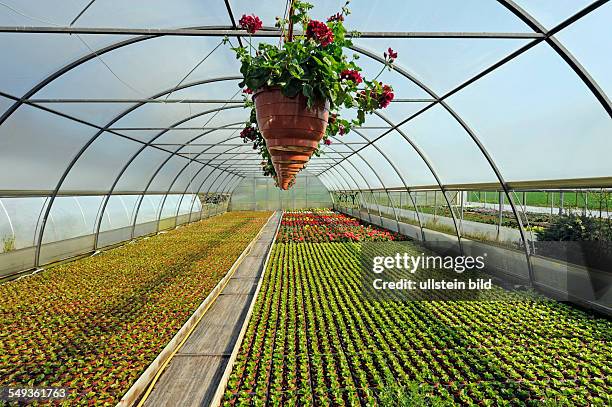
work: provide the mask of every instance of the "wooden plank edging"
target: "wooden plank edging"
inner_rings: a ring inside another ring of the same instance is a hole
[[[232,265],[226,274],[217,284],[191,316],[159,354],[122,397],[115,407],[125,407],[132,406],[139,400],[159,371],[170,358],[180,344],[197,324],[201,318],[214,302],[220,293],[227,284],[238,267],[251,250],[255,243],[260,237],[264,230],[276,213],[274,212]]]
[[[257,298],[261,289],[268,264],[277,235],[281,225],[283,213],[281,211],[281,217],[276,228],[264,262],[262,266],[262,271],[255,291],[241,329],[225,369],[214,396],[210,404],[211,407],[216,407],[220,405],[235,362],[237,357],[249,324]]]

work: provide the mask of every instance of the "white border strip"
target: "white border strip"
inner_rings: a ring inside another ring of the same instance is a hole
[[[223,375],[220,381],[214,396],[209,406],[219,407],[220,405],[231,374],[232,369],[239,352],[251,318],[257,298],[261,289],[273,247],[276,242],[276,237],[282,221],[283,211],[281,211],[281,217],[275,230],[273,238],[264,262],[261,274],[259,278],[257,287],[255,291],[248,310],[242,327],[230,356]]]
[[[221,291],[227,284],[242,261],[248,254],[265,229],[276,212],[274,212],[256,235],[247,246],[222,279],[217,284],[201,304],[160,353],[134,383],[117,404],[116,407],[123,407],[132,406],[144,393],[153,379],[171,356],[179,344],[184,340],[191,330],[199,321],[198,321],[216,299]]]

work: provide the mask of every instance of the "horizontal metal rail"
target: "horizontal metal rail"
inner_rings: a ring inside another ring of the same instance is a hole
[[[170,28],[126,28],[104,27],[80,27],[46,26],[0,26],[0,33],[63,34],[120,35],[150,35],[210,37],[229,36],[236,37],[249,35],[245,30],[231,29],[188,29],[180,28],[176,29]],[[433,31],[429,32],[421,31],[392,31],[388,32],[376,31],[364,31],[355,36],[362,38],[398,38],[402,39],[417,38],[427,39],[440,38],[491,39],[528,39],[543,38],[543,34],[531,32],[444,32]],[[264,29],[250,35],[253,37],[279,37],[282,33],[278,30]],[[303,35],[303,32],[296,32],[295,35]],[[347,35],[352,36],[352,32]]]
[[[75,104],[96,103],[105,104],[124,103],[128,104],[139,103],[146,103],[175,104],[179,103],[186,104],[190,103],[197,104],[244,104],[243,100],[229,99],[165,99],[161,98],[153,99],[106,99],[84,98],[32,98],[30,99],[24,99],[25,102],[35,103],[56,104]],[[398,98],[393,100],[394,103],[427,103],[435,101],[435,99],[427,98]]]

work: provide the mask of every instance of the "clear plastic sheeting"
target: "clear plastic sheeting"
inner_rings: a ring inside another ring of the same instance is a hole
[[[612,148],[612,120],[598,101],[579,78],[549,46],[541,44],[522,55],[513,64],[507,64],[449,99],[449,103],[474,131],[488,150],[507,180],[518,181],[549,179],[603,177],[611,175],[608,151]],[[455,143],[454,151],[467,159],[466,148]],[[477,151],[471,157],[482,162]],[[460,135],[461,129],[452,133]],[[523,79],[528,75],[532,80]]]
[[[274,209],[332,205],[364,220],[397,230],[417,240],[439,241],[456,251],[480,253],[495,246],[499,269],[509,271],[501,251],[510,250],[519,267],[518,276],[534,282],[548,266],[541,264],[551,247],[537,240],[538,232],[561,217],[599,210],[599,222],[609,218],[611,202],[602,198],[612,188],[612,169],[609,158],[612,131],[610,21],[612,5],[605,1],[577,0],[422,1],[384,0],[351,2],[352,15],[345,20],[349,29],[363,32],[352,41],[365,77],[393,85],[395,101],[344,136],[333,137],[320,156],[312,158],[290,192],[280,192],[270,179],[261,178],[260,154],[238,136],[249,114],[242,101],[240,65],[223,40],[226,34],[232,46],[247,45],[248,37],[232,31],[242,14],[258,14],[267,30],[273,29],[275,17],[287,14],[287,2],[164,0],[43,2],[32,0],[3,0],[0,5],[0,47],[3,57],[0,78],[0,273],[13,273],[198,220],[227,209],[230,195],[233,209]],[[338,11],[344,1],[314,1],[314,17],[323,20]],[[584,195],[581,208],[568,208],[565,200],[549,198],[570,190]],[[384,70],[384,53],[391,46],[398,54],[394,70]],[[280,43],[281,35],[262,37],[253,35],[253,43]],[[342,109],[344,118],[355,118],[354,109]]]
[[[195,221],[221,210],[220,205],[204,208],[202,195],[188,194],[150,195],[144,196],[140,195],[84,196],[55,196],[46,220],[44,218],[50,201],[50,197],[0,197],[0,277],[34,267],[65,259],[111,245],[123,242],[144,234],[151,233],[190,221]],[[161,201],[165,201],[163,211],[159,211]],[[138,218],[134,221],[135,210],[138,210]],[[105,202],[104,212],[101,216],[102,207]],[[40,232],[43,227],[42,242]]]
[[[302,171],[297,177],[296,186],[286,191],[279,190],[274,184],[272,179],[260,177],[248,177],[242,180],[238,186],[233,191],[230,203],[230,210],[286,210],[310,208],[328,207],[332,206],[331,196],[327,188],[318,177],[314,176],[307,171]]]

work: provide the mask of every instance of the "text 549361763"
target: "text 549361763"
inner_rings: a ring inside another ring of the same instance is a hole
[[[5,401],[9,401],[41,399],[62,399],[67,397],[69,393],[67,388],[57,387],[0,387],[0,400]]]

